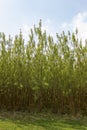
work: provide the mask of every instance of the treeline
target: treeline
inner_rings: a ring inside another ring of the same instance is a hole
[[[34,28],[30,30],[29,39],[27,43],[26,44],[23,38],[22,33],[20,30],[20,34],[15,36],[14,40],[13,41],[10,35],[8,39],[6,39],[5,33],[0,33],[0,109],[13,110],[20,110],[32,112],[37,111],[35,112],[47,111],[64,114],[66,113],[69,114],[77,114],[75,113],[87,114],[87,44],[86,40],[84,45],[83,47],[82,41],[78,39],[78,31],[77,29],[75,33],[70,34],[70,32],[67,33],[67,36],[63,31],[61,35],[56,34],[56,40],[54,40],[52,36],[46,34],[46,31],[43,32],[41,28],[42,26],[40,20],[38,27],[34,26]]]

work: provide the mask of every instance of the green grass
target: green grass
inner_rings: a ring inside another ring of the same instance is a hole
[[[19,113],[15,112],[1,112],[0,115],[0,130],[87,130],[87,117],[78,117],[74,118],[76,117],[62,116],[62,117],[60,116],[48,114],[32,114],[17,112]]]

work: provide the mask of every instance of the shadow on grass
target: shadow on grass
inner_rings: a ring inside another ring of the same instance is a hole
[[[80,119],[63,118],[61,117],[55,118],[55,115],[53,118],[50,114],[50,116],[38,115],[39,114],[35,115],[30,115],[26,114],[28,115],[24,114],[25,115],[21,114],[18,114],[18,115],[6,117],[4,115],[4,119],[2,118],[1,120],[6,122],[7,121],[12,122],[10,123],[15,124],[16,127],[14,130],[18,130],[21,129],[19,130],[87,130],[87,118],[85,119],[82,118]],[[1,129],[4,130],[10,130],[9,128],[7,129]],[[19,128],[19,129],[16,129],[17,128]]]
[[[70,129],[75,130],[87,130],[87,126],[84,124],[78,121],[70,120],[63,119],[65,120],[60,119],[62,120],[53,120],[55,121],[47,120],[38,120],[34,121],[30,122],[32,121],[27,122],[25,121],[23,122],[19,121],[21,122],[16,122],[18,126],[19,125],[27,125],[28,126],[30,124],[34,126],[38,126],[39,127],[40,126],[46,129],[47,130],[67,130],[65,129],[70,130]]]
[[[31,118],[33,117],[29,118],[31,119],[25,120],[27,119],[23,120],[19,120],[17,121],[16,119],[15,123],[20,127],[23,126],[27,126],[28,128],[29,125],[36,126],[39,128],[40,127],[42,127],[47,130],[71,130],[69,129],[74,130],[87,130],[87,122],[82,121],[81,119],[79,120],[65,119],[60,118],[58,119],[52,118],[48,119],[50,118],[46,119],[46,118],[43,119],[39,117],[34,116],[36,117]]]

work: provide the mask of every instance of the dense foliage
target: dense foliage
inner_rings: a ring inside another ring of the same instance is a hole
[[[74,114],[78,113],[87,114],[87,41],[83,47],[81,40],[78,39],[78,30],[74,33],[70,34],[70,32],[66,35],[63,31],[61,35],[56,34],[56,41],[54,40],[52,36],[46,34],[46,31],[43,32],[41,28],[42,26],[40,21],[38,27],[34,26],[34,28],[30,30],[29,39],[29,40],[26,44],[23,38],[21,30],[19,35],[16,35],[14,41],[10,36],[7,40],[4,33],[0,33],[0,109],[13,110],[27,110],[31,112],[32,111],[49,111],[57,113],[63,113]]]

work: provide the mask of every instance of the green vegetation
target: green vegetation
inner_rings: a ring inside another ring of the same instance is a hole
[[[87,119],[85,116],[84,118],[80,117],[74,118],[76,117],[70,117],[64,116],[66,117],[62,116],[62,117],[51,114],[34,114],[15,112],[17,113],[13,112],[14,113],[8,112],[8,113],[6,112],[2,112],[4,113],[0,114],[0,130],[87,130]]]
[[[67,113],[68,114],[82,114],[87,115],[87,41],[85,42],[83,47],[81,40],[78,39],[78,30],[74,33],[70,34],[70,32],[66,35],[63,31],[61,35],[56,34],[56,41],[54,41],[53,37],[49,35],[49,37],[46,33],[46,31],[43,32],[41,28],[42,28],[41,22],[40,20],[38,27],[34,26],[34,28],[30,30],[29,39],[25,44],[22,34],[21,30],[20,34],[15,36],[14,40],[13,41],[10,35],[8,39],[6,39],[5,33],[0,33],[0,109],[3,110],[9,110],[35,112],[43,112],[41,111],[47,112],[47,111],[55,113],[63,114]]]

